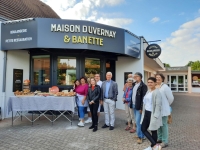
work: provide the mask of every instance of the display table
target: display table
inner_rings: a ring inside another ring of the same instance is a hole
[[[13,97],[9,97],[8,106],[8,112],[9,114],[12,110],[12,124],[13,126],[13,122],[23,116],[24,117],[31,122],[32,122],[32,124],[42,116],[43,116],[47,119],[53,124],[56,120],[62,116],[64,117],[71,122],[71,126],[72,124],[72,122],[75,111],[76,104],[75,99],[75,97],[62,97],[46,96],[48,97],[40,96],[21,96],[23,97],[11,96]],[[39,112],[39,116],[38,116],[35,118],[33,118],[33,112],[35,111]],[[27,113],[31,111],[32,113],[32,119],[30,119],[27,117]],[[50,112],[52,116],[51,120],[47,115],[46,112]],[[55,111],[59,112],[59,114],[58,116],[54,114],[54,110]],[[71,116],[71,119],[64,114],[67,113]],[[13,117],[13,112],[16,112],[16,115],[14,116]],[[73,112],[71,113],[67,112],[69,111]]]

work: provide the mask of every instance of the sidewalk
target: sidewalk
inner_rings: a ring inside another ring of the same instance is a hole
[[[131,134],[124,130],[126,120],[125,115],[125,111],[121,110],[116,110],[116,121],[115,128],[112,132],[108,129],[102,129],[101,127],[104,123],[104,115],[102,112],[100,119],[99,130],[95,133],[88,129],[89,124],[82,128],[77,127],[78,119],[75,120],[72,127],[69,122],[62,118],[55,122],[53,126],[44,117],[34,123],[33,128],[30,122],[27,122],[24,118],[22,122],[20,121],[15,122],[14,127],[11,126],[11,119],[6,119],[0,122],[0,150],[67,150],[134,150],[142,150],[150,145],[147,139],[143,144],[139,145],[136,143],[135,134]],[[187,94],[175,93],[175,100],[172,106],[173,110],[173,123],[169,127],[169,147],[163,150],[200,150],[200,96],[193,95]]]

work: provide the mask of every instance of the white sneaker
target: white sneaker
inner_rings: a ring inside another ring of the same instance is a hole
[[[148,148],[144,149],[145,150],[151,150],[153,149],[149,146]]]
[[[89,118],[84,122],[87,123],[92,123],[92,119],[90,118]]]
[[[153,150],[161,150],[163,148],[159,145],[157,145],[153,148],[151,149]]]
[[[78,126],[83,127],[84,127],[84,124],[81,120],[78,124]]]

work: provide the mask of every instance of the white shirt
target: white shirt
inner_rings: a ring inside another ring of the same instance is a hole
[[[136,96],[137,90],[140,85],[140,83],[135,83],[135,85],[133,89],[132,100],[132,104],[134,104],[135,106]]]
[[[148,92],[145,96],[143,100],[144,106],[145,104],[145,110],[153,112],[152,111],[152,92]]]
[[[160,88],[159,89],[160,92],[162,97],[162,116],[169,116],[171,114],[170,110],[170,106],[174,100],[174,97],[171,90],[168,85],[167,85],[163,83],[162,83]]]
[[[97,83],[97,85],[101,86],[100,87],[100,89],[102,85],[102,81],[99,80]]]

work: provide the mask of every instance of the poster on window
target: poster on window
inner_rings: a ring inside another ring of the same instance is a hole
[[[21,91],[22,91],[22,88],[23,84],[22,86],[23,82],[23,70],[21,69],[13,69],[13,92],[18,91],[16,90]]]

